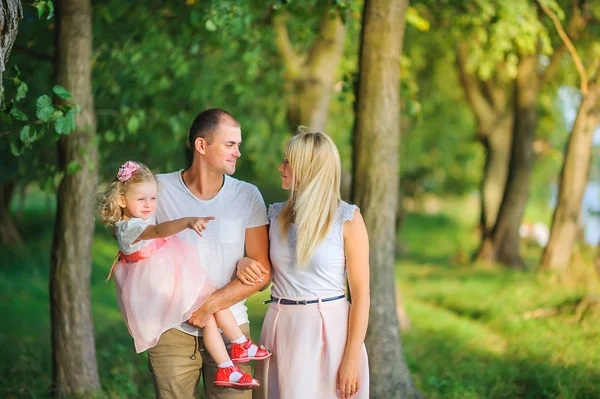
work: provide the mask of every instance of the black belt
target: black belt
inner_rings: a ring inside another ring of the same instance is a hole
[[[303,305],[314,304],[319,302],[327,302],[341,299],[347,297],[343,294],[338,296],[321,299],[309,300],[293,300],[281,298],[277,298],[272,296],[269,300],[263,302],[263,304],[274,303],[279,303],[285,305]]]

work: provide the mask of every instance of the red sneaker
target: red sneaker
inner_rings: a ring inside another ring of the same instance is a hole
[[[215,378],[214,385],[217,387],[230,387],[241,390],[248,389],[253,389],[259,387],[260,385],[259,381],[255,379],[249,374],[242,372],[239,367],[234,365],[229,367],[220,368],[219,367]],[[238,372],[242,374],[242,377],[237,381],[231,381],[230,377],[233,372]]]
[[[242,363],[247,362],[254,360],[263,360],[269,358],[272,354],[272,352],[263,346],[259,346],[254,343],[248,338],[245,343],[241,344],[231,343],[231,361],[236,362]],[[249,350],[252,346],[256,346],[257,350],[255,355],[251,356],[248,354]]]

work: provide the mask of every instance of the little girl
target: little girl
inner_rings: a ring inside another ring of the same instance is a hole
[[[107,280],[114,274],[118,304],[130,333],[134,340],[136,352],[140,353],[156,345],[162,333],[189,319],[194,311],[198,309],[216,288],[200,265],[198,251],[191,244],[172,236],[188,228],[200,234],[214,217],[188,217],[157,224],[154,217],[158,187],[154,174],[144,165],[129,160],[120,168],[116,178],[103,194],[100,206],[100,215],[105,225],[112,226],[120,249]],[[214,382],[215,386],[248,389],[259,387],[259,382],[249,374],[244,374],[233,362],[242,362],[265,359],[272,355],[270,351],[255,344],[243,334],[230,310],[226,309],[214,314],[203,330],[203,340],[206,348],[217,363],[219,368]],[[219,327],[231,342],[232,359],[228,354],[224,343],[219,332]]]

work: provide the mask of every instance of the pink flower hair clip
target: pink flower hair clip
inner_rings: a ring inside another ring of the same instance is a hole
[[[127,180],[131,177],[134,172],[140,168],[140,166],[138,163],[131,161],[126,161],[120,168],[118,172],[117,177],[119,181],[123,182]]]

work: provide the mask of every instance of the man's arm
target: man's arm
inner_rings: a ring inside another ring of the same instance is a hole
[[[229,307],[234,304],[250,296],[258,291],[262,285],[246,285],[236,278],[228,284],[212,293],[204,304],[196,311],[187,322],[199,328],[203,328],[208,318],[216,312]],[[260,263],[267,272],[262,274],[265,281],[269,281],[271,268],[269,260],[268,237],[267,225],[246,229],[245,238],[245,249],[248,257]]]

